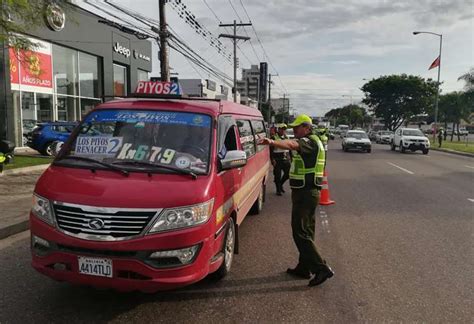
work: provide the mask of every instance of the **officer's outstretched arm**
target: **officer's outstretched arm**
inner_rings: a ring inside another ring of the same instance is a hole
[[[260,145],[268,145],[282,149],[294,150],[298,151],[300,147],[298,142],[294,140],[289,139],[276,141],[271,139],[265,138],[258,143]]]

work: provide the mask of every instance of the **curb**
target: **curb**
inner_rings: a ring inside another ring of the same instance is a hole
[[[453,150],[440,148],[435,148],[431,147],[430,150],[438,151],[439,152],[443,152],[451,154],[457,155],[474,158],[474,154],[465,152],[461,152]]]
[[[46,170],[49,166],[51,164],[43,164],[41,165],[32,166],[28,167],[20,168],[5,170],[4,171],[0,173],[0,177],[9,175],[18,174],[29,173],[29,172]]]
[[[19,233],[29,229],[29,221],[30,220],[26,219],[17,223],[7,226],[3,228],[0,228],[0,240]]]

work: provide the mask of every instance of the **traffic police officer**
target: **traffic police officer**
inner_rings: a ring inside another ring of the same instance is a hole
[[[290,185],[292,189],[292,228],[293,238],[299,252],[299,261],[297,267],[288,269],[286,273],[303,278],[311,279],[308,286],[315,286],[321,284],[333,276],[333,272],[319,253],[314,243],[315,219],[315,211],[319,201],[319,191],[322,182],[325,160],[325,151],[322,143],[318,137],[312,133],[312,121],[310,117],[304,114],[298,116],[289,126],[293,128],[296,140],[287,140],[277,141],[265,138],[258,144],[293,150],[293,157],[290,170]]]
[[[320,139],[325,149],[325,151],[327,151],[328,145],[328,129],[325,127],[321,125],[319,125],[316,129],[315,131],[318,136]]]
[[[280,195],[285,192],[283,186],[285,182],[289,179],[289,174],[291,162],[290,161],[290,152],[288,149],[284,149],[276,147],[270,147],[271,161],[274,168],[273,171],[276,188],[277,195],[281,196]],[[286,124],[278,124],[277,127],[277,131],[271,138],[272,140],[276,140],[278,141],[288,139],[287,135],[285,133],[287,126]]]

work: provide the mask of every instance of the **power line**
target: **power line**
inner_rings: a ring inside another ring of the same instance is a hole
[[[214,16],[219,24],[222,23],[221,19],[220,19],[212,8],[207,2],[206,0],[202,0],[204,3]],[[250,65],[252,65],[252,63],[251,61],[245,53],[240,47],[238,44],[237,47],[242,55],[244,56]],[[226,26],[225,29],[227,33],[231,33],[227,28]],[[253,48],[253,45],[252,46]],[[258,60],[258,57],[257,58]]]
[[[170,2],[173,9],[184,22],[189,26],[193,28],[196,33],[209,42],[210,46],[211,46],[217,49],[218,53],[225,57],[231,64],[231,56],[226,48],[223,43],[201,24],[196,20],[196,16],[179,0],[175,0]]]
[[[252,23],[252,28],[261,47],[264,54],[264,61],[265,59],[265,55],[266,57],[273,69],[277,75],[282,86],[285,91],[286,92],[287,92],[286,87],[285,87],[277,69],[276,69],[266,51],[261,41],[253,24]],[[248,13],[243,4],[242,0],[240,0],[241,3],[244,9],[245,14],[246,14],[249,21],[250,22],[252,21]]]
[[[215,66],[209,63],[208,61],[198,54],[188,45],[183,40],[178,37],[176,32],[170,27],[172,26],[167,25],[174,34],[170,34],[170,40],[174,43],[168,45],[183,56],[193,68],[200,76],[202,79],[202,76],[195,68],[191,63],[192,62],[210,75],[214,76],[225,83],[230,85],[227,81],[231,79],[225,73],[221,71]],[[130,10],[126,9],[118,5],[110,3],[106,0],[106,3],[110,5],[116,9],[130,16],[136,20],[154,29],[154,25],[160,22]]]
[[[88,0],[85,0],[85,3],[95,8],[112,17],[124,23],[124,25],[136,30],[137,29],[141,31],[142,33],[151,37],[155,38],[156,36],[150,33],[151,32],[135,25],[121,17],[118,16],[111,13],[102,7],[92,3]]]
[[[249,40],[249,42],[255,55],[257,59],[257,62],[260,62],[261,61],[259,57],[251,40]],[[250,22],[250,19],[246,10],[241,0],[240,1],[241,5],[244,10],[244,11],[249,19]],[[244,27],[244,30],[247,36],[249,36],[247,32]],[[229,0],[230,3],[231,0]]]
[[[228,0],[228,1],[231,6],[237,17],[240,21],[241,23],[242,21],[242,20],[238,13],[233,5],[234,4],[230,1],[232,0]]]

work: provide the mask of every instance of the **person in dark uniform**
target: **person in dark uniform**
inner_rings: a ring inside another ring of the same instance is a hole
[[[296,140],[285,140],[277,141],[266,138],[261,140],[258,144],[267,145],[283,149],[293,150],[293,154],[290,172],[290,185],[292,189],[292,222],[291,220],[293,238],[299,252],[299,261],[296,267],[287,269],[287,273],[296,277],[310,279],[309,286],[318,286],[334,275],[332,270],[321,256],[314,243],[315,219],[315,211],[319,201],[319,192],[322,182],[325,160],[325,151],[322,142],[316,135],[312,134],[312,119],[306,115],[299,115],[289,126],[293,128]]]
[[[442,128],[440,128],[438,133],[438,137],[439,147],[443,146],[442,145],[443,137],[444,129]]]
[[[281,196],[285,191],[283,187],[284,183],[289,179],[289,173],[291,164],[290,153],[289,149],[283,149],[275,147],[270,147],[271,162],[273,166],[274,182],[275,182],[276,190],[277,195]],[[286,124],[278,124],[277,127],[277,132],[270,138],[273,140],[279,140],[288,139],[285,133],[287,126]]]

